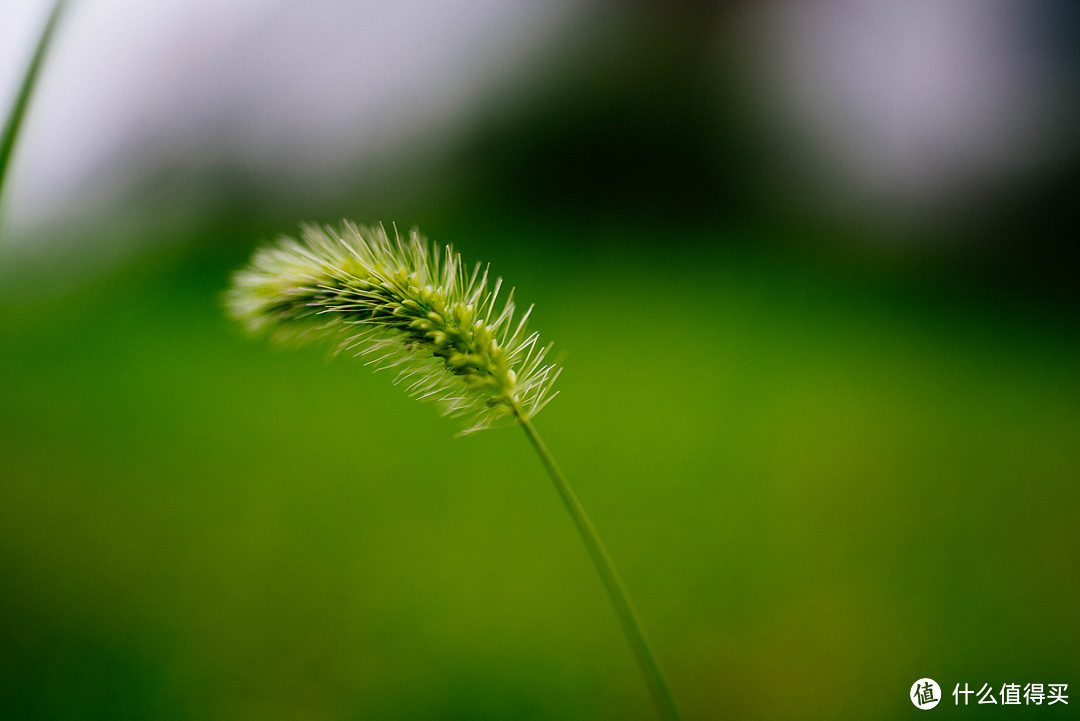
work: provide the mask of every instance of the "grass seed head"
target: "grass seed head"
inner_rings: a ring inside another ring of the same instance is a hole
[[[501,278],[489,283],[488,269],[478,264],[467,272],[454,248],[433,246],[414,229],[406,238],[388,235],[383,227],[363,227],[346,221],[341,228],[303,226],[300,241],[286,237],[256,252],[248,266],[235,274],[225,299],[229,314],[254,334],[267,333],[280,340],[333,339],[337,350],[355,350],[377,369],[396,368],[396,378],[416,399],[438,401],[446,415],[473,417],[468,433],[519,417],[532,418],[555,394],[550,391],[560,369],[544,362],[551,346],[539,346],[537,333],[526,331],[531,308],[516,319],[512,290],[500,302]]]

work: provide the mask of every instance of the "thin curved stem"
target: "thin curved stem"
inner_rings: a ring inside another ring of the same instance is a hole
[[[656,703],[664,719],[668,721],[680,721],[680,715],[675,705],[672,695],[625,588],[609,555],[586,512],[557,463],[527,416],[517,411],[517,419],[540,457],[569,513],[584,543],[615,609],[617,616]]]
[[[46,53],[66,0],[56,0],[43,29],[34,53],[26,71],[0,138],[0,198],[2,198],[4,179],[8,170],[15,142]]]

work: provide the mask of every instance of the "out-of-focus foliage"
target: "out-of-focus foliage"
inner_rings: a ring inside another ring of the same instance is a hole
[[[33,308],[4,306],[0,335],[0,448],[5,482],[0,486],[0,617],[5,638],[0,703],[20,718],[651,718],[651,709],[600,588],[556,499],[522,439],[510,429],[454,441],[443,422],[347,357],[327,363],[319,352],[271,353],[239,336],[222,315],[218,296],[240,253],[203,251],[137,268],[72,298]],[[620,562],[689,718],[892,718],[909,710],[905,691],[915,677],[979,681],[1068,680],[1075,676],[1078,431],[1077,340],[1071,318],[1010,310],[956,293],[892,289],[742,250],[686,255],[626,250],[627,228],[578,253],[519,254],[517,247],[560,247],[546,230],[490,256],[538,305],[536,324],[568,350],[561,398],[540,419]],[[431,232],[462,247],[496,247],[505,232],[486,237],[446,225]]]

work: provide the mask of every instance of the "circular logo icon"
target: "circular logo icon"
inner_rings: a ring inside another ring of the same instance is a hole
[[[910,695],[913,704],[921,710],[928,710],[937,706],[941,699],[941,691],[937,682],[929,678],[922,678],[914,683],[911,688]]]

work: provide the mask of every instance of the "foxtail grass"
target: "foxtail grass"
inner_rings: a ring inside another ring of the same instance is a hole
[[[299,240],[285,238],[256,252],[249,265],[235,274],[225,299],[229,314],[253,334],[266,334],[283,342],[328,339],[337,351],[354,351],[377,369],[393,369],[396,381],[417,399],[436,401],[446,415],[468,417],[467,433],[502,425],[520,425],[552,480],[594,564],[654,700],[665,720],[676,721],[680,718],[668,686],[625,587],[587,513],[533,424],[533,419],[556,394],[551,390],[561,370],[549,360],[551,345],[541,345],[538,334],[527,329],[531,307],[519,315],[510,289],[502,299],[503,282],[478,263],[468,269],[453,248],[433,246],[415,230],[403,238],[395,231],[392,238],[383,227],[363,227],[346,222],[340,228],[305,226]]]

